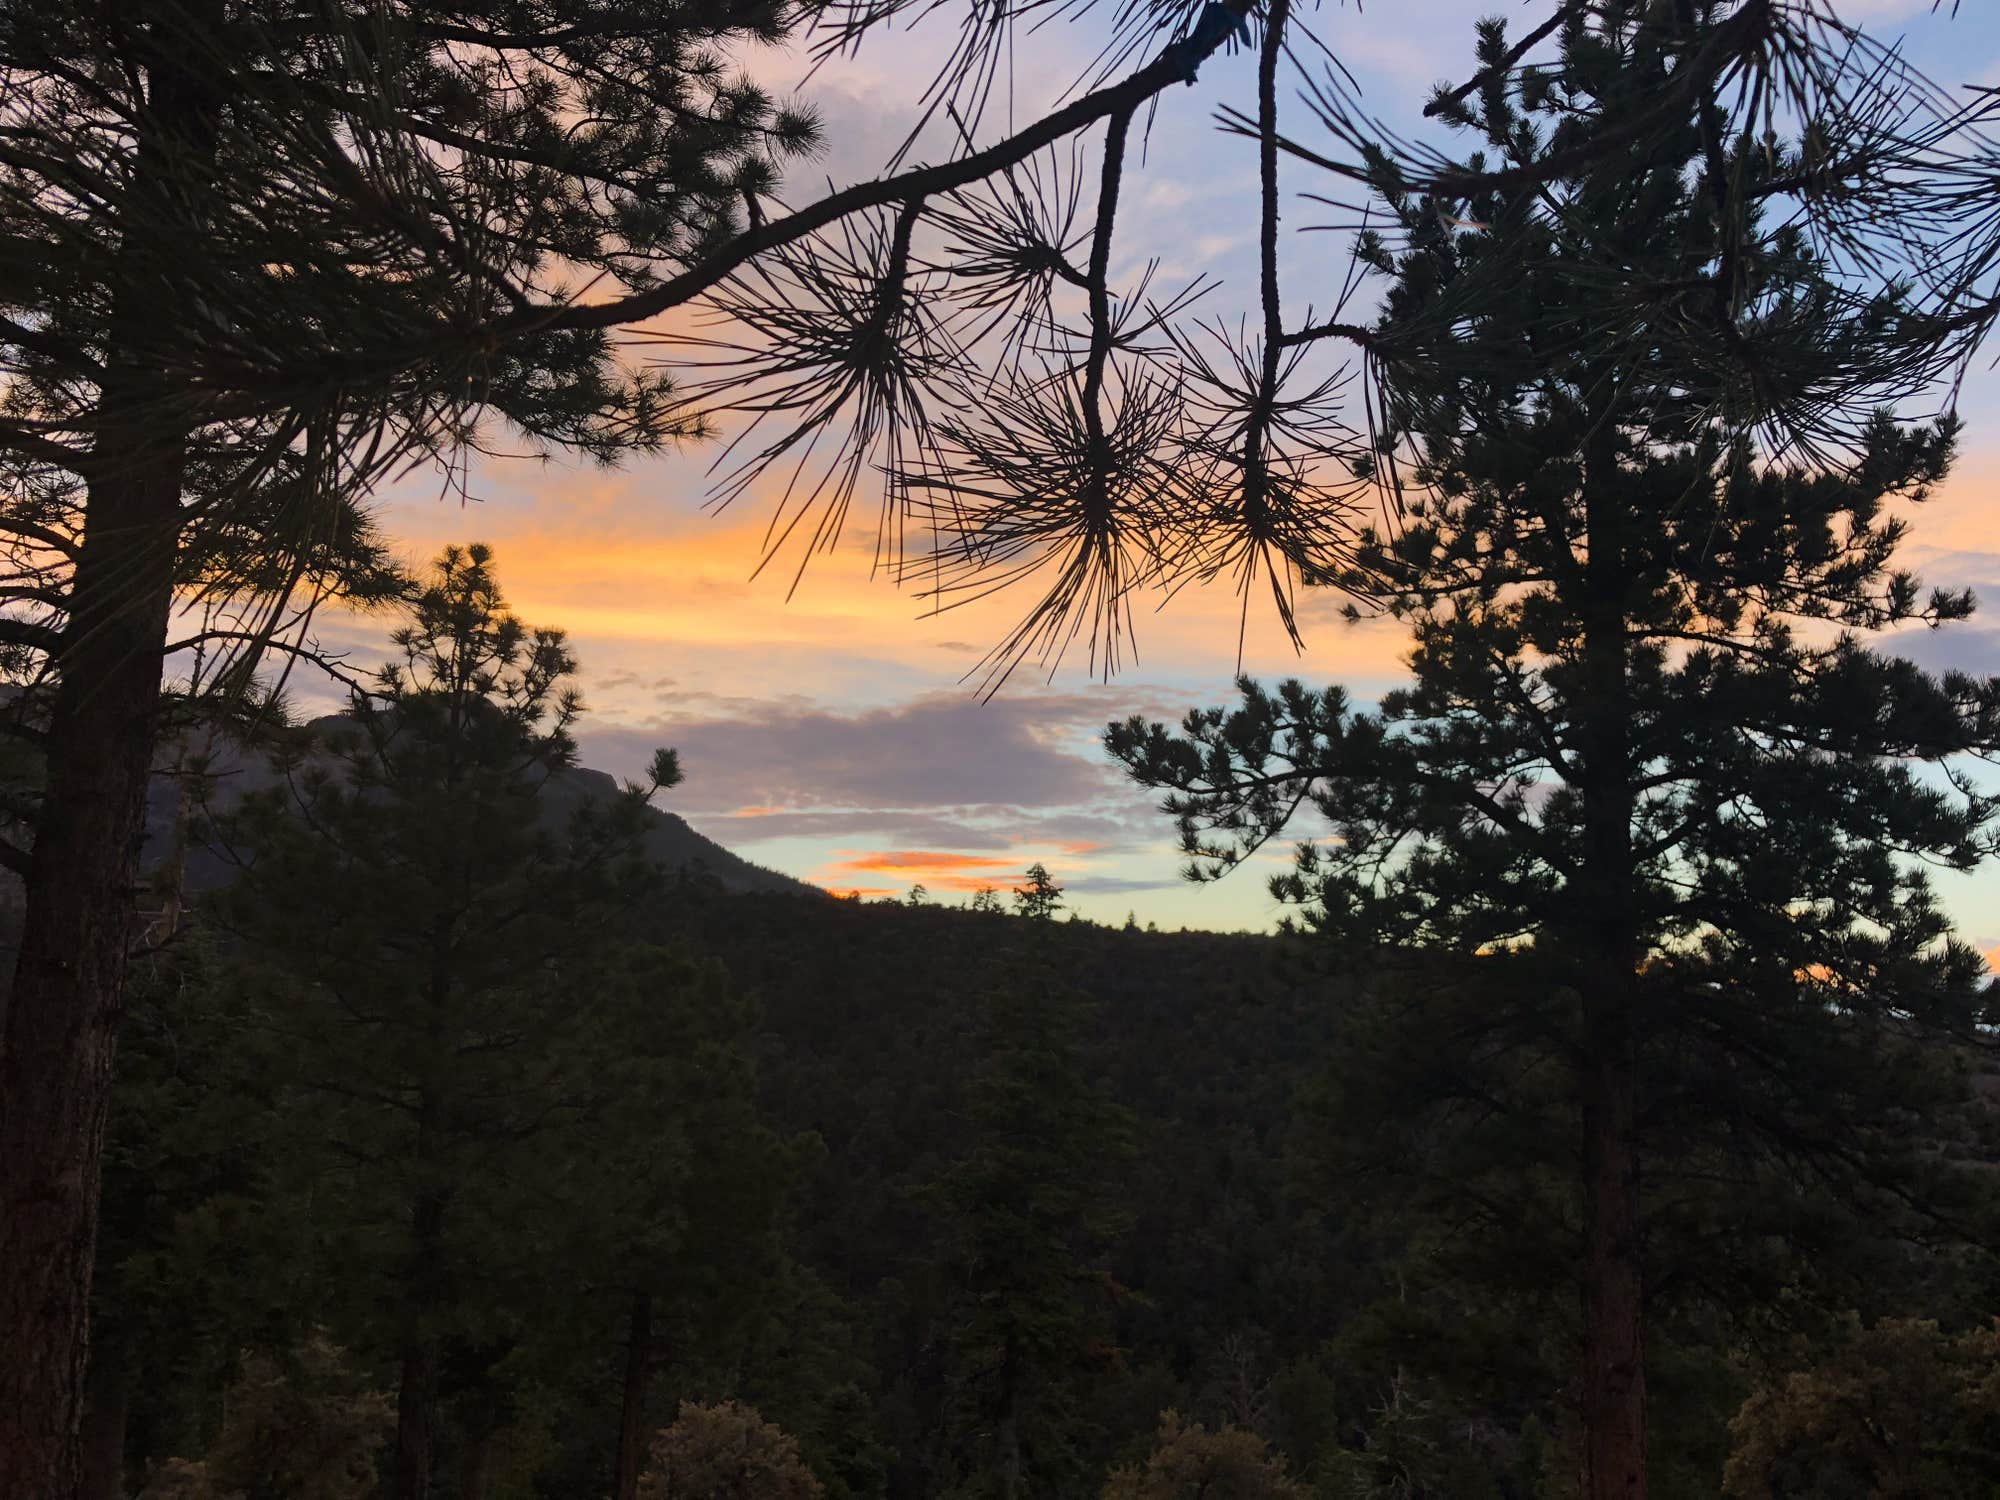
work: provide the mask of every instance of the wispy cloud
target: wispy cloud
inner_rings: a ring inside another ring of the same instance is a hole
[[[903,850],[864,854],[844,861],[838,866],[841,870],[858,873],[872,872],[917,876],[961,870],[1012,870],[1015,862],[1004,859],[968,856],[963,854],[939,851]]]
[[[1883,643],[1883,647],[1932,672],[1958,671],[1983,676],[2000,671],[2000,628],[1945,627],[1900,632]]]
[[[851,843],[860,838],[881,845],[948,847],[986,852],[1044,846],[1070,855],[1123,853],[1147,846],[1151,832],[1142,808],[1106,803],[1102,810],[984,805],[928,811],[891,807],[803,810],[738,809],[722,815],[698,815],[702,830],[730,847],[780,841]],[[1025,864],[1032,854],[1013,862]]]
[[[893,706],[853,713],[787,703],[755,705],[740,713],[668,715],[645,727],[602,729],[589,736],[590,750],[615,768],[636,761],[655,743],[676,747],[688,779],[674,796],[677,810],[730,814],[746,807],[800,811],[867,808],[918,810],[989,804],[1018,807],[1068,807],[1090,802],[1119,787],[1118,778],[1093,745],[1102,705],[1089,697],[1056,694],[1028,695],[982,703],[962,693],[932,692]]]
[[[815,879],[831,888],[845,889],[844,876],[884,876],[933,889],[966,892],[1010,886],[1023,870],[1021,864],[1011,859],[972,856],[942,851],[904,850],[860,854],[836,863],[816,875]]]

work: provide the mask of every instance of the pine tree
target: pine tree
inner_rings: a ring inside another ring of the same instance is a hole
[[[886,469],[895,481],[880,531],[893,554],[906,520],[940,523],[938,586],[951,595],[1040,574],[1049,591],[987,663],[996,684],[1031,654],[1056,659],[1087,619],[1108,663],[1130,618],[1124,592],[1137,575],[1267,580],[1289,625],[1291,582],[1344,540],[1349,485],[1313,483],[1314,447],[1342,429],[1327,394],[1281,390],[1305,346],[1355,331],[1340,320],[1287,329],[1278,300],[1279,61],[1312,54],[1284,0],[1260,10],[1261,344],[1194,355],[1164,379],[1116,320],[1145,293],[1111,286],[1111,243],[1132,118],[1247,30],[1252,0],[1120,9],[1111,43],[1063,105],[997,140],[980,138],[1006,41],[1027,10],[714,0],[662,9],[621,0],[323,3],[319,0],[51,0],[0,16],[11,152],[0,165],[6,239],[0,444],[10,491],[1,544],[22,567],[0,587],[0,654],[54,684],[44,721],[0,725],[46,750],[46,784],[7,814],[0,861],[28,880],[24,939],[0,1028],[0,1333],[34,1354],[0,1375],[0,1477],[28,1492],[65,1484],[83,1360],[93,1204],[162,669],[188,535],[234,534],[222,592],[247,609],[211,637],[241,650],[227,676],[235,687],[280,638],[304,583],[375,482],[411,459],[443,459],[454,484],[495,434],[606,460],[701,430],[657,373],[618,360],[610,333],[701,302],[735,327],[713,361],[668,338],[673,363],[703,365],[694,405],[748,410],[783,426],[723,484],[725,499],[826,436],[771,535],[830,542],[862,477]],[[1861,148],[1818,154],[1794,183],[1843,238],[1866,237],[1869,217],[1937,242],[1945,310],[1877,351],[1904,369],[1992,323],[1986,153],[1954,151],[1933,97],[1857,38],[1799,7],[1755,4],[1689,51],[1697,86],[1749,79],[1752,112],[1781,84],[1806,114],[1826,100],[1870,131]],[[816,139],[811,123],[732,71],[737,51],[826,25],[816,45],[838,51],[915,10],[965,27],[930,95],[951,153],[775,213],[778,168]],[[1039,154],[1105,125],[1095,219],[1081,235],[1069,170]],[[1345,141],[1374,128],[1316,86],[1307,101]],[[44,528],[38,491],[68,490],[76,527]],[[1054,288],[1085,292],[1088,322],[1054,314]],[[1370,138],[1361,167],[1313,158],[1364,179],[1388,158]],[[350,586],[335,567],[303,592]],[[1414,357],[1451,343],[1447,322]]]
[[[1052,920],[1063,905],[1061,897],[1062,887],[1056,883],[1044,864],[1037,861],[1025,871],[1024,884],[1015,888],[1013,894],[1015,909],[1021,916],[1038,921]]]
[[[128,1474],[169,1455],[203,1453],[215,1434],[217,1400],[245,1355],[282,1355],[314,1342],[313,1312],[326,1304],[329,1283],[312,1251],[306,1220],[290,1199],[282,1115],[212,936],[196,924],[138,970],[128,990],[130,1046],[122,1048],[107,1145],[79,1500],[121,1500],[129,1491]]]
[[[779,1235],[799,1143],[782,1141],[758,1112],[751,1009],[717,966],[671,950],[634,944],[597,968],[586,1051],[598,1073],[601,1103],[579,1129],[545,1140],[552,1154],[540,1173],[554,1188],[562,1227],[541,1252],[560,1278],[539,1336],[558,1345],[577,1330],[619,1329],[615,1360],[605,1339],[575,1351],[587,1368],[616,1368],[619,1421],[611,1492],[615,1500],[634,1500],[655,1427],[654,1380],[669,1364],[700,1372],[736,1367],[787,1268]],[[577,1289],[595,1291],[587,1306]]]
[[[546,1253],[575,1229],[559,1190],[568,1169],[554,1136],[581,1146],[618,1076],[606,1063],[619,1043],[596,1028],[589,1008],[618,949],[622,916],[660,885],[641,848],[647,798],[678,779],[670,751],[657,756],[650,784],[563,811],[543,796],[573,761],[574,664],[558,631],[529,631],[506,611],[484,548],[446,549],[396,641],[403,655],[324,743],[302,747],[283,781],[220,818],[215,839],[242,867],[211,909],[235,945],[236,981],[266,1042],[265,1065],[293,1100],[291,1157],[314,1197],[352,1323],[371,1348],[392,1348],[399,1367],[394,1492],[402,1500],[430,1494],[446,1400],[460,1401],[460,1443],[476,1446],[492,1427],[480,1406],[560,1264]]]
[[[485,448],[481,424],[496,418],[530,443],[606,458],[687,432],[655,374],[620,369],[602,330],[540,328],[426,361],[416,348],[592,276],[650,286],[659,259],[697,258],[737,230],[745,197],[771,189],[779,162],[816,140],[813,124],[727,72],[716,49],[783,36],[805,13],[758,0],[643,13],[625,4],[385,6],[162,0],[144,5],[11,7],[0,21],[0,63],[17,150],[0,167],[8,240],[3,319],[7,549],[38,564],[0,590],[9,647],[48,688],[37,721],[6,724],[42,750],[47,774],[12,816],[33,847],[0,850],[28,884],[22,936],[0,1020],[0,1338],[25,1353],[0,1369],[0,1488],[41,1497],[72,1484],[98,1173],[149,776],[161,736],[160,689],[181,587],[198,580],[224,613],[195,631],[235,656],[235,690],[301,607],[357,581],[329,540],[351,533],[369,486],[408,460]]]
[[[1111,1178],[1117,1160],[1128,1151],[1128,1118],[1089,1080],[1081,1054],[1079,1001],[1037,965],[1027,964],[990,998],[982,1066],[969,1084],[965,1107],[972,1145],[925,1190],[946,1222],[944,1266],[954,1290],[946,1379],[957,1496],[1018,1500],[1073,1492],[1079,1473],[1078,1441],[1090,1422],[1087,1377],[1111,1359],[1111,1318],[1116,1290],[1105,1254],[1126,1220]]]
[[[1175,1411],[1163,1412],[1154,1448],[1144,1463],[1115,1468],[1103,1488],[1101,1500],[1305,1500],[1312,1491],[1288,1475],[1283,1458],[1271,1454],[1268,1443],[1253,1432],[1229,1425],[1213,1432],[1198,1424],[1190,1425]]]
[[[1577,1384],[1586,1500],[1646,1494],[1646,1304],[1652,1231],[1703,1205],[1689,1185],[1709,1176],[1829,1182],[1874,1205],[1909,1190],[1916,1154],[1896,1094],[1936,1039],[1969,1036],[1984,1019],[1977,957],[1951,937],[1920,864],[1966,868],[1993,850],[1994,805],[1951,774],[1955,758],[2000,746],[2000,681],[1930,675],[1861,641],[1891,627],[1961,620],[1972,600],[1923,590],[1893,563],[1909,504],[1944,476],[1954,428],[1869,417],[1842,451],[1756,443],[1766,416],[1808,392],[1849,392],[1882,330],[1906,315],[1894,292],[1856,300],[1832,279],[1802,224],[1758,217],[1755,186],[1797,170],[1803,153],[1736,134],[1673,71],[1702,36],[1643,6],[1570,22],[1559,68],[1491,76],[1456,116],[1537,181],[1493,181],[1464,211],[1385,186],[1398,252],[1371,238],[1363,252],[1390,283],[1377,338],[1450,324],[1455,342],[1430,381],[1403,382],[1382,441],[1414,448],[1406,522],[1362,537],[1353,564],[1328,576],[1376,599],[1412,630],[1411,681],[1368,712],[1337,689],[1243,687],[1239,707],[1192,712],[1178,732],[1137,719],[1110,727],[1108,745],[1142,783],[1166,789],[1197,875],[1226,872],[1309,806],[1331,827],[1273,887],[1344,943],[1465,956],[1464,983],[1490,998],[1434,1019],[1406,1007],[1433,1058],[1436,1121],[1504,1129],[1519,1097],[1477,1106],[1479,1073],[1537,1066],[1574,1134],[1558,1163],[1581,1326]],[[1674,288],[1725,299],[1729,359],[1676,310]],[[1714,212],[1745,181],[1753,204],[1733,244]],[[1640,106],[1677,110],[1658,134],[1620,131]],[[1747,356],[1766,372],[1758,385],[1729,376]]]
[[[533,442],[606,459],[698,430],[661,381],[616,359],[608,333],[705,300],[741,338],[709,365],[701,400],[790,422],[724,484],[725,497],[826,433],[826,467],[786,496],[774,537],[831,539],[862,475],[895,476],[882,530],[892,552],[905,520],[944,521],[938,581],[951,594],[1040,573],[1050,588],[988,662],[995,684],[1031,654],[1057,658],[1087,620],[1102,660],[1116,658],[1134,576],[1234,577],[1272,590],[1289,625],[1291,583],[1344,541],[1349,486],[1314,483],[1315,449],[1342,425],[1320,391],[1281,390],[1304,346],[1355,332],[1338,319],[1287,330],[1278,299],[1279,61],[1310,50],[1283,0],[1263,9],[1255,127],[1261,179],[1262,349],[1230,342],[1163,378],[1114,319],[1146,297],[1110,285],[1111,241],[1133,116],[1247,31],[1251,0],[1122,9],[1085,91],[998,141],[976,138],[1017,11],[978,12],[928,98],[940,117],[968,121],[948,156],[772,213],[778,165],[813,142],[812,125],[730,71],[733,51],[824,20],[837,50],[913,9],[906,0],[855,8],[728,0],[662,9],[618,1],[334,4],[288,0],[56,1],[7,9],[0,33],[13,150],[0,165],[7,238],[0,445],[13,495],[51,478],[80,496],[80,531],[41,531],[37,502],[7,506],[6,529],[32,564],[0,589],[0,651],[54,683],[45,722],[4,726],[48,750],[46,786],[9,816],[0,860],[28,879],[24,940],[0,1028],[0,1332],[33,1355],[0,1374],[0,1476],[27,1492],[66,1485],[83,1359],[93,1206],[162,666],[187,531],[238,526],[250,618],[225,628],[246,672],[274,639],[314,554],[376,481],[410,458],[444,457],[457,483],[496,419]],[[1892,247],[1934,263],[1945,316],[1903,322],[1875,347],[1878,368],[1919,369],[1991,325],[1990,152],[1957,149],[1933,93],[1812,7],[1685,4],[1688,70],[1671,80],[1674,96],[1744,83],[1748,107],[1829,108],[1867,139],[1810,155],[1791,182],[1844,244],[1883,222]],[[1036,156],[1105,124],[1095,219],[1081,236],[1065,170]],[[1390,157],[1345,104],[1315,87],[1307,102],[1347,144],[1366,133],[1361,164],[1312,159],[1367,181]],[[1556,179],[1541,167],[1419,174],[1452,185]],[[1650,106],[1583,153],[1601,160],[1660,123]],[[1420,366],[1453,341],[1449,319],[1404,352]],[[992,331],[1006,347],[999,387],[971,348]],[[1085,293],[1087,321],[1054,315],[1056,286]],[[1453,99],[1508,77],[1519,55],[1484,68]],[[1824,408],[1809,392],[1787,409],[1814,433]],[[1582,14],[1563,4],[1538,36]]]

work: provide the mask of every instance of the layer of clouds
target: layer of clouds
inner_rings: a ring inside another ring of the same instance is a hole
[[[697,711],[643,727],[598,729],[585,735],[586,759],[613,771],[643,763],[656,743],[676,747],[687,778],[672,799],[677,810],[693,813],[769,808],[789,813],[893,809],[909,812],[986,805],[1027,808],[1076,808],[1120,790],[1121,777],[1093,746],[1103,703],[1086,695],[1020,694],[984,704],[963,693],[933,692],[893,706],[847,714],[795,702],[741,702],[726,716]]]
[[[863,841],[882,846],[944,848],[983,854],[1034,844],[1049,844],[1094,852],[1120,852],[1142,846],[1165,827],[1164,819],[1118,816],[1110,812],[995,805],[923,811],[886,808],[804,810],[738,809],[726,815],[700,817],[702,830],[730,846],[784,840],[853,843]]]
[[[1883,645],[1931,672],[1957,671],[1979,676],[2000,675],[2000,628],[1947,627],[1937,629],[1899,633]]]
[[[1154,893],[1178,888],[1182,883],[1176,878],[1174,870],[1170,865],[1163,876],[1157,879],[1131,878],[1108,876],[1083,876],[1070,881],[1063,887],[1067,893],[1096,896]]]
[[[1023,871],[1017,859],[972,856],[948,851],[922,850],[886,850],[861,854],[837,862],[823,874],[828,885],[844,889],[850,876],[865,880],[886,877],[948,891],[970,892],[1011,886]]]
[[[1908,549],[1908,561],[1926,586],[1955,589],[1971,588],[1979,598],[1982,611],[2000,610],[2000,552],[1928,545],[1927,538],[1931,529],[1928,525],[1938,512],[1919,512],[1912,519],[1912,533],[1917,543]],[[1944,519],[1963,521],[1991,507],[1992,502],[1984,492],[1969,486],[1954,495],[1958,502]]]

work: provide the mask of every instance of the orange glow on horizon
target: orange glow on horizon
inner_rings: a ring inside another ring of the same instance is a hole
[[[532,509],[513,502],[473,508],[404,501],[395,506],[391,529],[408,561],[425,560],[445,544],[476,538],[490,544],[513,609],[532,625],[558,625],[582,641],[832,650],[940,670],[949,656],[955,678],[976,654],[1005,637],[1035,599],[1036,581],[942,611],[924,599],[922,570],[912,566],[902,584],[876,569],[875,535],[868,524],[851,524],[831,552],[813,557],[801,575],[798,556],[783,553],[761,568],[774,501],[753,492],[719,515],[699,508],[700,470],[687,459],[666,458],[620,474],[552,473]],[[1295,653],[1269,609],[1251,608],[1243,665],[1258,674],[1400,678],[1407,646],[1402,628],[1386,620],[1350,626],[1335,618],[1340,599],[1309,589],[1298,600],[1309,649]],[[1121,676],[1134,680],[1163,666],[1179,675],[1196,663],[1203,677],[1232,678],[1243,602],[1226,582],[1182,589],[1165,609],[1152,591],[1133,595],[1132,609],[1138,642]],[[1066,657],[1062,679],[1080,680],[1089,653],[1081,648]],[[1028,669],[1019,680],[1025,687],[1045,674]]]
[[[830,885],[822,885],[828,894],[839,899],[850,899],[869,900],[887,897],[901,897],[904,893],[893,888],[877,887],[837,887]]]
[[[1016,859],[964,855],[939,851],[883,851],[872,853],[842,850],[837,852],[860,856],[843,861],[838,867],[843,870],[920,874],[930,871],[947,871],[955,869],[999,869],[1016,870],[1022,867]]]
[[[873,854],[860,854],[827,867],[820,879],[828,881],[837,874],[885,875],[930,888],[967,893],[1008,885],[1026,868],[1019,859],[962,855],[939,851],[885,851]]]
[[[911,882],[913,886],[920,885],[928,889],[935,889],[966,894],[976,894],[985,890],[1001,891],[1011,889],[1011,881],[997,882],[989,878],[948,874],[936,874]]]
[[[972,894],[984,890],[1011,890],[1034,858],[1025,847],[1021,854],[1010,856],[963,855],[946,851],[911,850],[874,852],[839,850],[834,853],[853,856],[825,866],[809,879],[830,889],[858,888],[880,894],[897,894],[877,887],[850,887],[838,878],[845,875],[884,875],[935,890]],[[1067,845],[1046,846],[1073,852]]]

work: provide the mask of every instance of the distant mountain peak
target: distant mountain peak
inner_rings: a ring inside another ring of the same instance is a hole
[[[650,857],[667,870],[708,877],[725,890],[737,892],[826,895],[821,888],[748,861],[694,829],[679,814],[657,807],[650,809],[645,848]],[[214,784],[208,798],[215,809],[226,809],[248,792],[271,784],[275,776],[261,751],[220,743],[206,768]],[[621,784],[609,772],[578,766],[555,776],[541,794],[549,816],[559,816],[580,803],[616,796]],[[174,778],[164,770],[155,776],[148,798],[146,841],[148,862],[169,846],[180,797]],[[211,850],[191,850],[185,879],[189,891],[212,889],[229,879],[227,863]],[[303,725],[303,732],[316,741],[351,722],[347,715],[329,715]]]

